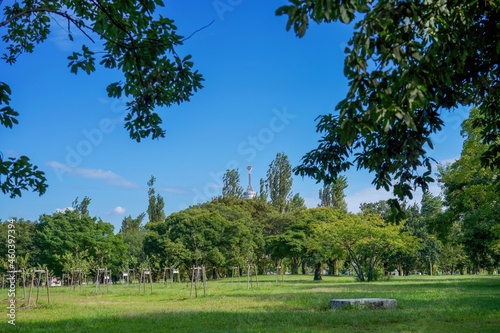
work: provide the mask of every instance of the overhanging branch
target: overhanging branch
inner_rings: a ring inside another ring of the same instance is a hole
[[[82,25],[77,21],[69,14],[67,12],[63,12],[46,8],[33,8],[26,10],[22,11],[2,22],[0,22],[0,28],[5,26],[11,22],[25,15],[28,15],[33,13],[42,12],[50,13],[58,15],[66,19],[70,22],[74,24],[88,39],[95,43],[95,41],[89,36],[87,32],[80,27],[82,26],[94,32],[96,32],[92,28],[86,25]]]

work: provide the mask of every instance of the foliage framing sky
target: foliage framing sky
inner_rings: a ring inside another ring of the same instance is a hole
[[[101,68],[91,75],[70,73],[66,58],[74,50],[78,50],[85,37],[76,35],[75,42],[69,42],[65,30],[55,22],[50,41],[36,47],[34,53],[22,55],[14,66],[0,63],[1,78],[12,87],[12,105],[19,113],[20,124],[11,129],[0,129],[1,150],[5,157],[25,155],[46,172],[49,188],[43,197],[25,192],[21,198],[11,199],[4,195],[0,200],[0,219],[16,217],[34,220],[40,215],[68,207],[75,198],[91,197],[90,213],[114,224],[117,232],[124,216],[136,216],[147,209],[147,182],[151,175],[155,175],[157,192],[164,197],[166,215],[221,194],[222,176],[226,169],[239,169],[243,188],[247,186],[246,165],[253,165],[253,189],[259,191],[259,178],[264,178],[269,165],[278,152],[285,152],[293,166],[299,165],[302,155],[317,146],[318,135],[315,130],[315,118],[322,114],[330,113],[347,92],[347,81],[343,75],[343,51],[353,31],[353,27],[340,24],[318,25],[313,23],[303,39],[285,30],[286,17],[276,17],[274,11],[286,1],[264,2],[237,0],[199,1],[177,1],[166,1],[166,7],[158,10],[162,15],[174,19],[181,35],[187,36],[214,20],[212,25],[192,35],[178,51],[181,56],[192,54],[195,67],[205,76],[204,88],[187,103],[158,111],[163,119],[166,138],[154,141],[147,139],[138,144],[129,138],[123,126],[124,102],[108,98],[105,89],[108,84],[120,79],[120,74]],[[430,155],[439,161],[451,161],[459,156],[463,140],[459,134],[461,121],[467,117],[467,109],[444,115],[446,130],[434,137],[435,149]],[[346,174],[349,185],[346,191],[349,211],[357,212],[361,202],[372,202],[389,198],[389,193],[377,190],[371,185],[372,175],[354,169]],[[294,193],[300,193],[309,207],[317,206],[319,185],[314,180],[295,177],[292,189]]]

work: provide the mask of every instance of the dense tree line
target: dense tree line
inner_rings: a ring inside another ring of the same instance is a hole
[[[149,180],[147,212],[135,217],[128,216],[123,219],[120,230],[115,234],[111,224],[89,215],[90,198],[75,199],[71,210],[42,215],[37,221],[15,220],[16,230],[17,262],[18,268],[48,267],[53,274],[60,276],[64,273],[71,275],[80,270],[92,275],[98,267],[106,267],[112,271],[115,280],[120,278],[120,272],[130,269],[152,268],[156,280],[160,280],[166,267],[179,269],[182,277],[187,279],[191,266],[205,265],[209,278],[216,279],[230,276],[236,266],[245,271],[247,265],[256,265],[261,274],[275,272],[278,266],[293,274],[313,274],[315,280],[322,280],[322,274],[352,274],[362,281],[373,281],[389,274],[461,274],[485,271],[491,273],[498,269],[500,261],[499,195],[494,181],[498,175],[490,169],[478,167],[480,155],[485,148],[470,125],[478,115],[477,110],[472,110],[470,119],[463,123],[463,133],[466,137],[462,157],[453,163],[441,166],[439,176],[443,190],[443,197],[426,192],[419,204],[401,203],[406,219],[397,225],[390,220],[392,207],[388,201],[361,204],[359,213],[348,212],[343,191],[347,186],[347,178],[341,178],[319,191],[320,204],[315,208],[306,208],[299,194],[292,195],[291,167],[285,154],[280,152],[270,166],[267,179],[261,181],[261,187],[274,194],[267,200],[267,195],[248,200],[242,198],[237,170],[227,170],[222,195],[205,202],[166,216],[163,211],[164,199],[154,191],[155,177]],[[0,237],[6,242],[8,222],[4,221],[0,226]],[[7,249],[2,248],[2,270],[7,270]]]

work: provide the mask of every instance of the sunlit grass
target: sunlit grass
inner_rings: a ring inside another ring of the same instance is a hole
[[[0,332],[140,332],[146,331],[156,332],[342,332],[346,331],[369,332],[497,332],[500,325],[500,276],[450,276],[428,277],[422,276],[400,277],[388,281],[368,283],[358,283],[351,277],[324,277],[324,281],[314,283],[311,276],[285,276],[285,283],[276,283],[273,276],[259,276],[259,286],[253,281],[251,289],[247,289],[246,279],[242,278],[240,282],[229,279],[208,282],[206,297],[199,288],[197,298],[190,298],[190,283],[154,284],[152,294],[148,286],[144,292],[139,293],[138,285],[112,285],[108,290],[102,285],[97,294],[93,285],[74,290],[64,287],[51,289],[51,303],[47,304],[45,289],[40,289],[38,308],[17,308],[15,328],[7,324],[6,318],[0,327]],[[331,298],[353,298],[358,297],[397,298],[398,306],[393,310],[331,310],[328,305]],[[4,289],[3,304],[7,304],[7,293]]]

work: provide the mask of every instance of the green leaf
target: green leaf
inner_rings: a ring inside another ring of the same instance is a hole
[[[420,61],[422,57],[421,56],[419,52],[413,52],[411,55],[412,57],[418,61]]]
[[[341,21],[346,24],[350,22],[350,19],[347,12],[346,6],[343,4],[341,4],[339,8],[341,16]]]

